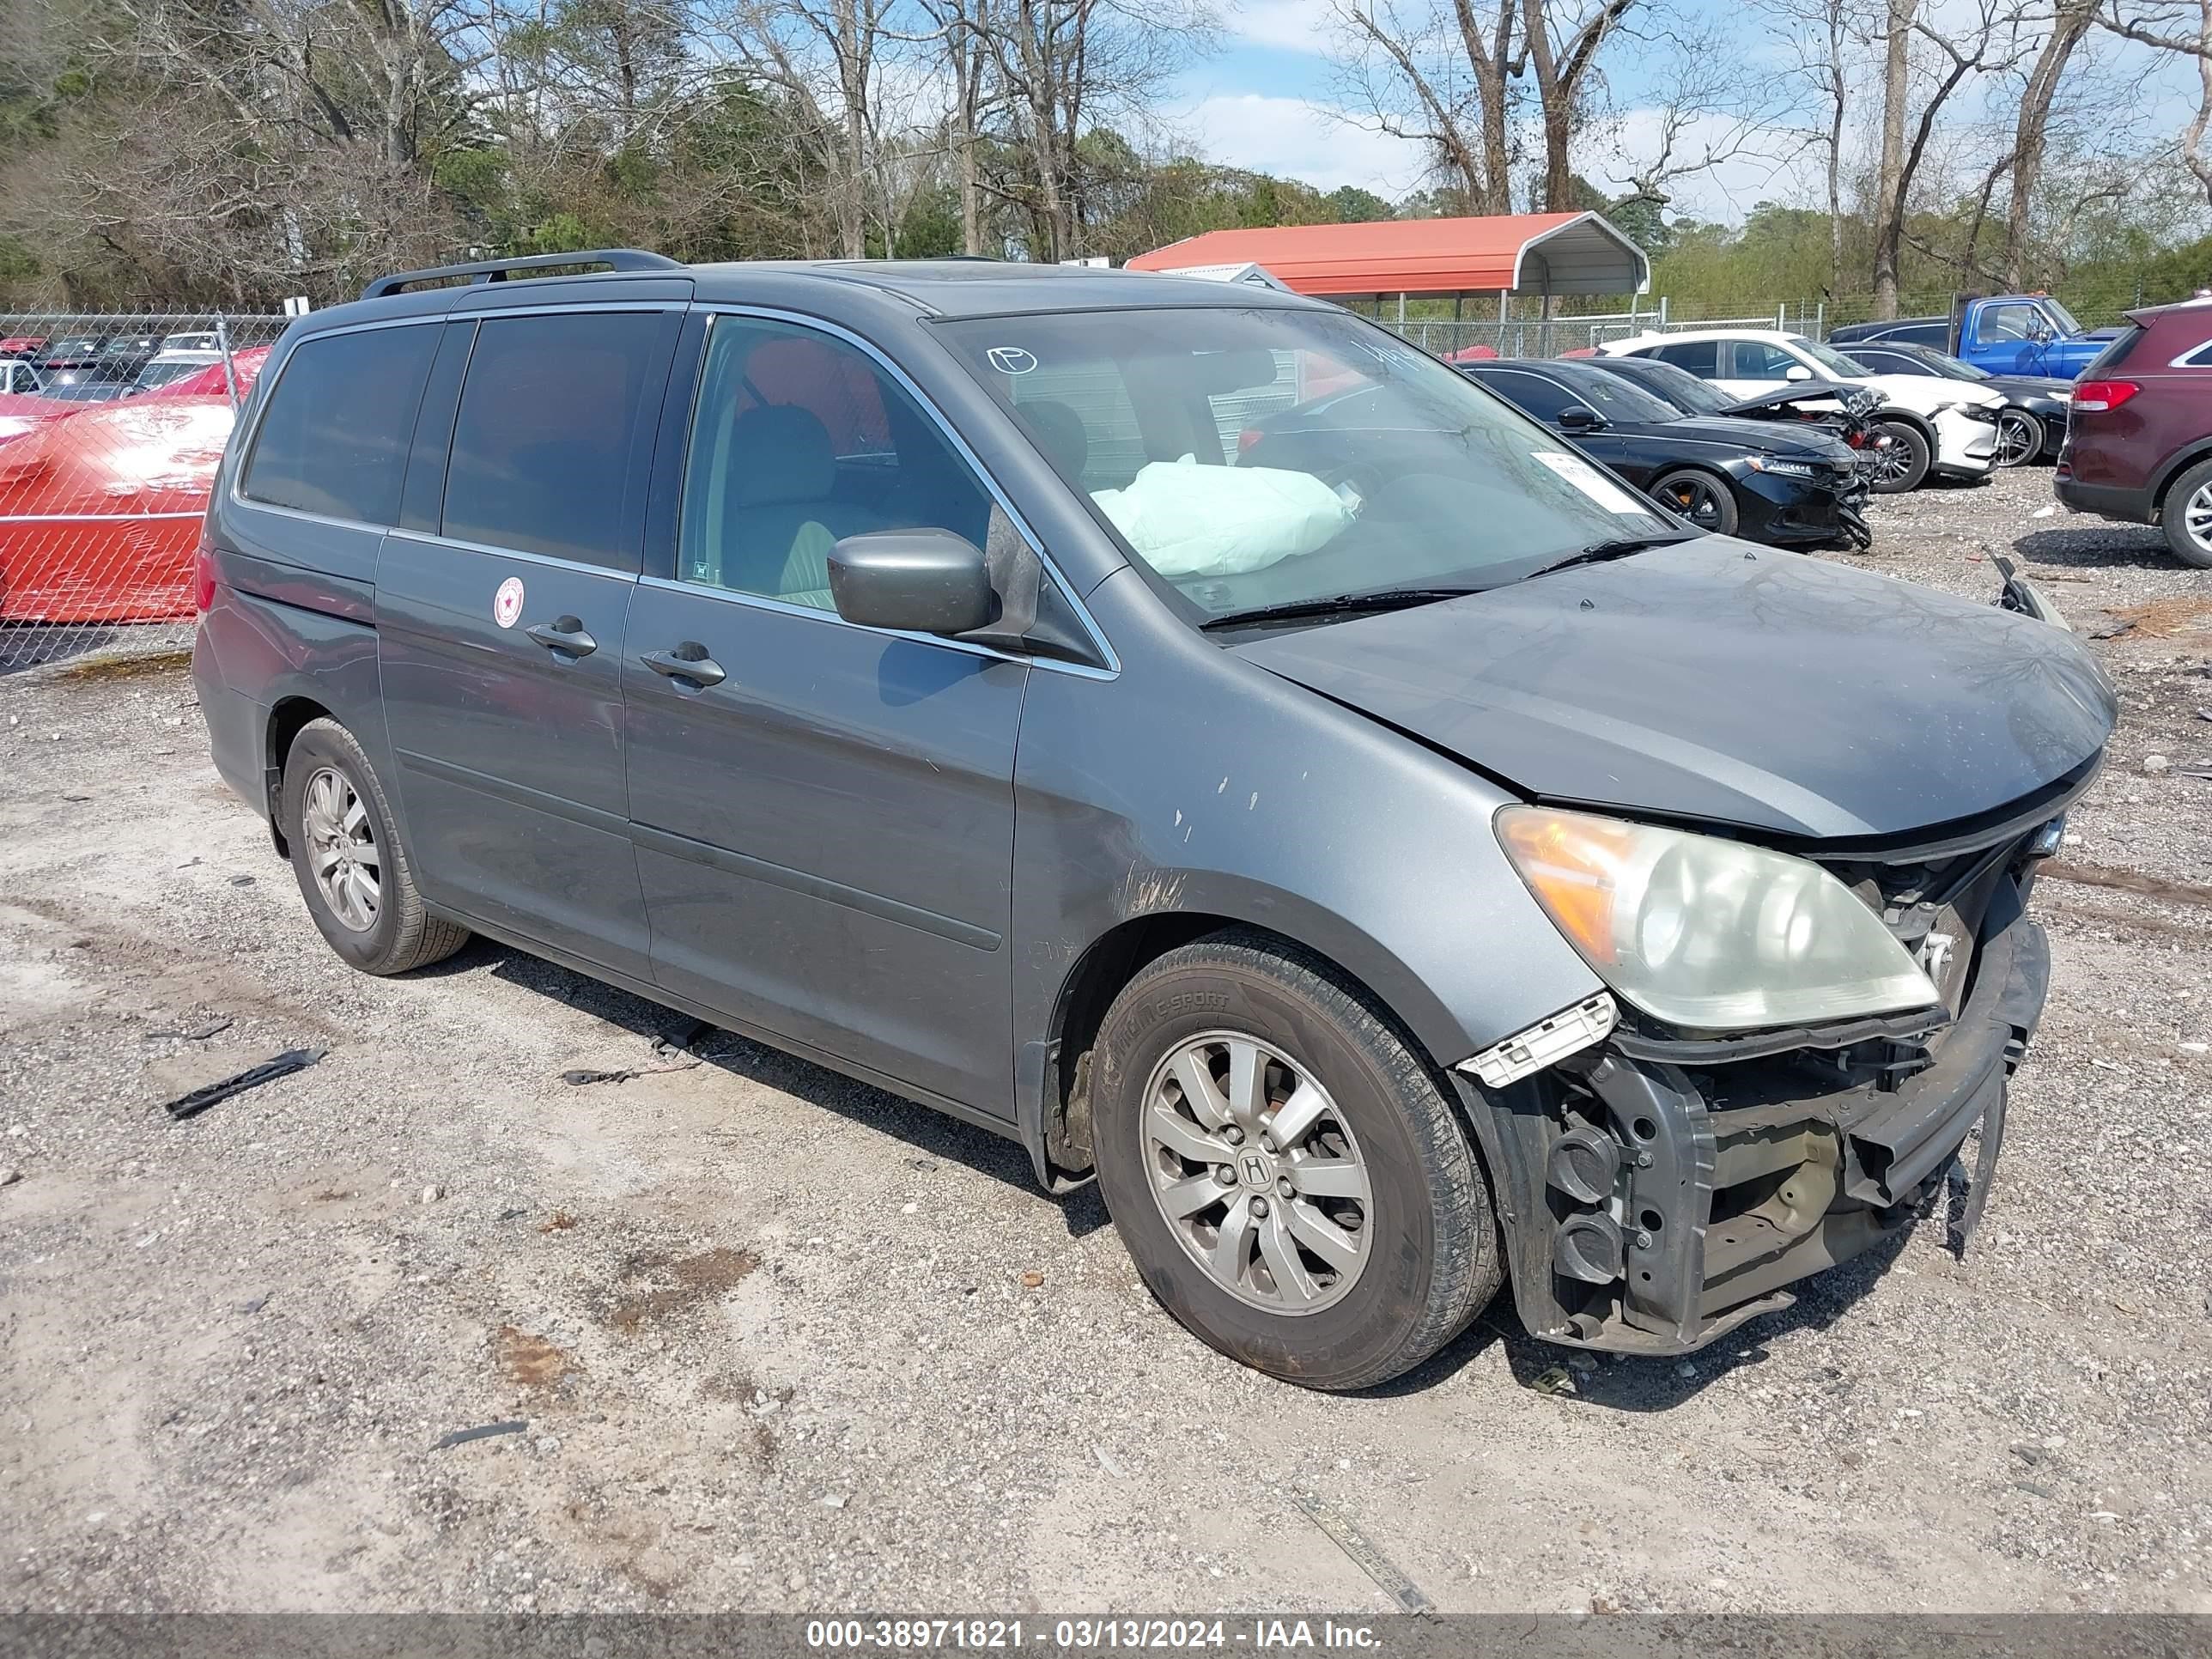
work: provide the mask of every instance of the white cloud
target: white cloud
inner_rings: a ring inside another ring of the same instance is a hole
[[[1234,0],[1223,16],[1223,26],[1230,35],[1249,44],[1290,52],[1316,54],[1325,52],[1333,22],[1329,0]]]
[[[1216,161],[1307,182],[1326,191],[1345,185],[1357,185],[1394,201],[1417,186],[1425,168],[1420,147],[1334,118],[1324,106],[1291,97],[1245,93],[1214,94],[1169,113],[1170,122],[1193,139],[1198,152]]]

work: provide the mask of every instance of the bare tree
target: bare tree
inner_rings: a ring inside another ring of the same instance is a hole
[[[999,0],[920,0],[937,28],[937,46],[949,81],[951,94],[945,125],[956,170],[963,252],[973,257],[985,253],[981,154],[986,122],[997,106],[1000,94],[993,73],[992,33]]]
[[[2020,13],[2006,0],[1977,0],[1959,27],[1948,32],[1919,11],[1918,0],[1888,0],[1886,32],[1883,121],[1875,214],[1875,316],[1885,319],[1897,315],[1900,255],[1905,242],[1911,191],[1943,108],[1960,86],[1976,73],[2003,70],[2023,57]],[[1923,41],[1934,48],[1929,85],[1912,114],[1911,46]]]
[[[1577,205],[1571,149],[1583,123],[1603,47],[1640,0],[1587,0],[1569,15],[1560,16],[1553,9],[1555,0],[1521,0],[1527,64],[1535,84],[1544,145],[1544,167],[1540,200],[1544,211],[1564,211]]]
[[[1084,252],[1084,221],[1077,208],[1080,191],[1079,140],[1099,121],[1141,112],[1165,79],[1213,40],[1213,16],[1200,0],[1002,0],[988,36],[994,70],[1005,89],[1011,143],[1021,160],[1019,181],[1001,191],[1025,213],[1031,257],[1054,261]]]
[[[1607,174],[1618,191],[1612,205],[1645,204],[1655,210],[1666,208],[1679,182],[1737,161],[1766,161],[1778,170],[1806,147],[1806,137],[1789,121],[1790,89],[1780,77],[1744,76],[1723,21],[1717,18],[1676,19],[1661,15],[1661,27],[1638,40],[1649,78],[1648,101],[1656,126],[1631,163]],[[1625,151],[1631,137],[1616,117],[1614,143]],[[1584,143],[1601,129],[1595,120]]]
[[[1403,9],[1395,0],[1334,0],[1334,13],[1341,42],[1338,62],[1340,81],[1376,131],[1419,143],[1476,214],[1501,214],[1511,211],[1510,78],[1521,67],[1515,52],[1519,15],[1513,0],[1502,0],[1486,13],[1472,0],[1413,0]]]
[[[2178,138],[2178,157],[2212,204],[2212,158],[2208,158],[2203,149],[2208,131],[2212,131],[2212,0],[2148,0],[2148,3],[2130,4],[2127,0],[2109,0],[2096,20],[2107,30],[2141,45],[2193,59],[2199,90],[2197,104]]]
[[[2100,0],[2057,0],[2050,27],[2031,68],[2016,113],[2009,166],[2012,179],[2003,258],[2003,280],[2008,288],[2026,287],[2031,210],[2041,178],[2053,112],[2069,62],[2095,21]]]
[[[1850,93],[1868,42],[1858,24],[1863,9],[1849,0],[1785,0],[1779,11],[1791,28],[1785,46],[1791,56],[1793,77],[1808,86],[1820,100],[1820,124],[1810,132],[1823,157],[1826,204],[1830,231],[1829,294],[1835,295],[1843,289],[1845,225],[1843,207],[1844,137],[1850,105]]]

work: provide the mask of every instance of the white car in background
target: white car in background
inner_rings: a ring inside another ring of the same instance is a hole
[[[1718,329],[1644,334],[1602,343],[1598,349],[1604,356],[1649,357],[1677,365],[1739,398],[1752,398],[1800,384],[1831,383],[1873,391],[1882,401],[1868,419],[1885,441],[1876,452],[1874,487],[1886,494],[1911,489],[1930,475],[1973,481],[1988,476],[1996,463],[1997,418],[2006,402],[2001,394],[1973,384],[1923,376],[1871,374],[1832,348],[1797,335],[1773,330]]]

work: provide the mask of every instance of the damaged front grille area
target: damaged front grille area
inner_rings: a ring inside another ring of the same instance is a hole
[[[1515,1288],[1533,1329],[1561,1342],[1633,1352],[1682,1352],[1792,1300],[1787,1285],[1880,1244],[1917,1212],[1978,1121],[1984,1125],[1985,1176],[1993,1164],[2006,1081],[2039,1018],[2048,974],[2047,947],[2022,902],[2037,853],[2052,838],[2013,823],[2001,839],[1906,860],[1825,860],[1927,969],[1943,999],[1942,1009],[1816,1028],[1699,1038],[1664,1032],[1629,1018],[1606,1040],[1513,1089],[1522,1105],[1498,1117],[1509,1141],[1499,1153],[1526,1224],[1513,1229]]]

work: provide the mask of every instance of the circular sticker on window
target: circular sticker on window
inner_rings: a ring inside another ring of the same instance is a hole
[[[519,577],[508,577],[496,590],[493,605],[493,619],[501,629],[512,629],[520,616],[525,599],[525,586]]]
[[[1030,350],[1018,346],[996,346],[989,349],[987,355],[991,365],[1001,373],[1011,375],[1024,374],[1038,368],[1037,361]]]

